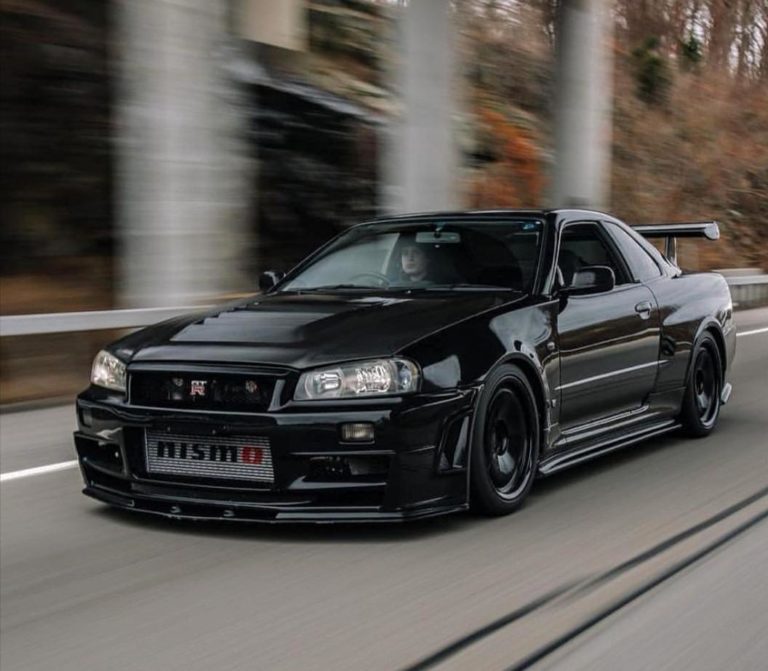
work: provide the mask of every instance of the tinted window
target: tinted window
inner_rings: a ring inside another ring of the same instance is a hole
[[[529,291],[535,276],[541,243],[543,225],[542,221],[530,219],[499,222],[447,221],[405,222],[374,224],[353,228],[331,244],[311,263],[288,280],[281,290],[287,291],[329,288],[354,290],[374,287],[378,290],[426,289],[458,287],[470,289],[497,288]]]
[[[620,227],[614,224],[609,224],[609,228],[618,246],[630,268],[636,280],[643,281],[649,280],[662,275],[661,271],[658,266],[646,251],[633,237]]]
[[[600,234],[596,224],[577,224],[566,227],[561,237],[558,265],[563,276],[566,286],[570,284],[575,272],[586,266],[606,266],[613,269],[617,284],[627,283],[627,279],[623,268],[607,243]]]

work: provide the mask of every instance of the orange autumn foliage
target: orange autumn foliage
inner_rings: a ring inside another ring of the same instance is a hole
[[[482,108],[479,113],[485,143],[496,160],[485,165],[470,184],[470,202],[477,208],[537,206],[541,204],[544,181],[542,174],[541,159],[537,146],[524,130],[508,120],[502,113]]]

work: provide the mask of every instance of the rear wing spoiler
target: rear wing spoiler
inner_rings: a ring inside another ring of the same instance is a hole
[[[665,238],[665,255],[672,263],[677,264],[677,238],[705,238],[711,240],[718,240],[720,236],[719,227],[716,221],[706,222],[660,224],[634,226],[633,230],[648,238]]]

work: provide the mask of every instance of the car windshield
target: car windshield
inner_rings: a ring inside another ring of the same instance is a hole
[[[434,221],[414,223],[372,224],[353,228],[338,238],[318,255],[288,278],[280,291],[345,290],[375,289],[388,290],[421,289],[425,290],[452,289],[462,290],[511,289],[525,292],[530,290],[535,276],[543,230],[543,221],[531,218],[489,222],[477,221]]]

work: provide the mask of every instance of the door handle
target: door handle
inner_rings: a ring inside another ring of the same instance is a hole
[[[644,301],[639,303],[635,305],[635,310],[642,319],[647,319],[650,317],[652,309],[652,304],[648,301]]]

